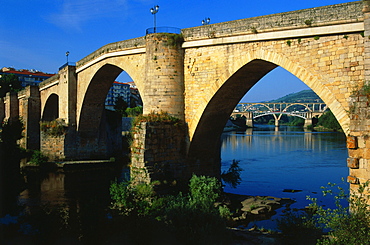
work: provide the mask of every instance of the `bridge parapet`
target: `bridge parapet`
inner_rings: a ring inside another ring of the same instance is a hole
[[[198,40],[219,37],[224,37],[248,34],[256,34],[262,32],[269,32],[274,31],[314,27],[351,23],[362,22],[363,20],[363,16],[362,12],[363,4],[361,0],[356,2],[353,2],[328,6],[314,8],[275,14],[238,20],[190,28],[182,29],[182,32],[186,41]]]
[[[45,80],[39,84],[39,86],[40,90],[57,81],[58,81],[60,76],[58,75],[60,74],[57,74]]]
[[[117,42],[108,44],[100,48],[76,63],[76,67],[77,69],[92,60],[96,59],[96,58],[108,53],[113,52],[126,50],[130,49],[141,48],[146,46],[146,43],[145,36],[137,38],[136,38]]]

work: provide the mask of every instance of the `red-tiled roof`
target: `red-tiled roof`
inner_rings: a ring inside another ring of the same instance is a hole
[[[49,74],[37,71],[38,72],[34,72],[27,70],[11,70],[9,71],[4,71],[3,73],[15,74],[28,75],[42,76],[47,77],[51,77],[55,75],[56,74]]]

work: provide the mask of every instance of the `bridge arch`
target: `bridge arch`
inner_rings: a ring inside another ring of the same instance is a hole
[[[349,118],[343,105],[337,99],[335,94],[325,85],[324,79],[321,74],[323,71],[313,69],[304,66],[297,61],[282,54],[275,52],[266,50],[256,44],[253,50],[243,53],[235,54],[232,60],[225,60],[226,65],[226,69],[217,70],[216,82],[213,83],[209,82],[211,85],[201,99],[204,103],[199,106],[197,111],[193,117],[188,119],[190,141],[189,152],[189,159],[198,159],[203,162],[213,162],[210,165],[202,167],[212,169],[212,164],[217,163],[220,159],[219,139],[228,118],[232,111],[243,96],[264,76],[278,66],[282,67],[297,77],[316,93],[332,111],[346,134],[349,134]],[[207,51],[199,49],[198,52]]]
[[[83,101],[81,108],[80,118],[77,129],[80,134],[85,137],[93,137],[99,132],[99,128],[103,113],[104,107],[104,102],[109,89],[117,77],[122,71],[122,69],[116,66],[108,64],[105,64],[95,73],[88,85]]]
[[[44,107],[41,119],[43,121],[51,121],[56,119],[59,118],[59,97],[57,94],[53,93],[48,97],[48,98],[45,104],[45,107]]]
[[[104,93],[104,100],[110,87],[116,78],[124,71],[131,77],[140,93],[144,90],[144,83],[145,71],[142,64],[145,59],[145,54],[125,55],[122,56],[118,55],[116,56],[112,54],[112,57],[103,60],[86,67],[80,66],[82,67],[77,68],[77,80],[78,78],[76,116],[78,130],[85,130],[84,127],[88,124],[89,117],[94,116],[92,110],[90,103],[94,104],[94,93],[100,93],[98,97],[102,107],[104,104],[103,96],[101,93]],[[146,98],[142,97],[144,107]],[[94,125],[98,124],[98,120],[94,120]],[[93,115],[88,116],[91,112]],[[104,89],[99,92],[99,89]]]
[[[315,70],[309,67],[306,67],[297,62],[282,54],[260,48],[239,55],[241,56],[234,57],[231,64],[226,65],[230,68],[217,71],[220,74],[216,80],[209,89],[207,93],[203,96],[201,100],[206,102],[203,106],[199,106],[197,111],[193,117],[189,121],[189,129],[190,139],[194,136],[203,115],[206,114],[213,97],[218,95],[217,91],[221,89],[223,86],[231,81],[233,77],[240,77],[239,81],[243,78],[242,74],[246,66],[256,66],[255,69],[262,69],[263,65],[269,63],[275,66],[264,74],[258,80],[245,78],[249,75],[244,75],[244,77],[244,81],[239,83],[234,89],[242,91],[245,93],[266,74],[278,66],[280,66],[297,77],[315,92],[331,110],[341,126],[346,135],[349,133],[349,117],[342,103],[337,100],[336,96],[328,87],[324,86],[325,83],[320,70]],[[239,101],[242,99],[238,97]],[[252,70],[251,74],[254,75]]]

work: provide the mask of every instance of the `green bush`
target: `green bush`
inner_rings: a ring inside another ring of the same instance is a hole
[[[141,115],[142,115],[143,111],[143,107],[141,106],[136,106],[138,107],[129,108],[125,109],[127,110],[125,111],[128,117],[135,117]]]
[[[312,207],[317,210],[316,214],[319,224],[324,228],[329,230],[329,236],[323,238],[317,243],[325,245],[333,244],[331,245],[337,244],[356,245],[360,244],[365,245],[370,244],[369,236],[370,232],[370,209],[368,191],[369,182],[367,182],[359,186],[357,193],[352,193],[348,199],[342,188],[338,186],[336,187],[339,191],[335,197],[337,209],[325,209],[321,206],[318,205],[316,199],[313,199]],[[347,199],[349,203],[349,207],[343,207],[339,201],[344,199]],[[324,194],[332,194],[333,190],[330,188],[325,188]],[[335,187],[335,184],[330,184],[330,187]]]
[[[322,187],[324,195],[331,195],[335,194],[334,197],[336,208],[325,208],[317,204],[317,198],[312,198],[308,197],[312,202],[308,211],[305,212],[301,211],[289,212],[281,219],[277,221],[278,227],[288,240],[283,244],[313,244],[313,241],[317,240],[316,244],[323,245],[340,245],[344,244],[349,245],[370,245],[369,237],[370,231],[370,209],[368,191],[369,182],[359,185],[358,193],[353,193],[348,197],[343,188],[335,184],[329,183],[327,187]],[[343,206],[342,202],[348,202],[350,206]],[[329,234],[323,236],[325,230]]]
[[[150,222],[154,220],[159,223],[153,226],[160,227],[165,227],[166,232],[175,236],[177,243],[184,244],[222,244],[228,237],[225,222],[222,217],[226,217],[231,213],[226,207],[218,208],[214,205],[220,194],[221,186],[220,182],[215,178],[194,175],[189,182],[189,193],[185,194],[180,192],[176,195],[169,195],[160,197],[153,194],[153,184],[141,184],[134,186],[128,183],[112,183],[110,191],[113,202],[112,209],[118,210],[120,214],[129,217],[140,217],[146,219]],[[131,222],[138,219],[130,218]],[[136,227],[136,224],[131,225]]]
[[[152,203],[154,199],[154,194],[152,185],[144,184],[133,185],[129,182],[123,182],[119,183],[115,182],[110,185],[110,194],[113,201],[112,204],[112,209],[119,210],[120,214],[128,216],[135,215],[139,216],[143,216],[148,215],[151,208]]]
[[[190,195],[189,197],[190,205],[194,206],[194,208],[203,210],[207,211],[210,209],[214,208],[214,204],[219,196],[220,196],[221,186],[220,182],[216,178],[212,177],[200,176],[193,175],[193,176],[190,180],[189,187],[189,191]]]
[[[321,126],[325,128],[335,130],[333,131],[338,131],[342,130],[341,126],[340,125],[335,117],[331,111],[330,110],[326,112],[319,117],[318,122],[316,126]]]
[[[57,120],[49,121],[44,121],[40,122],[40,130],[50,136],[55,137],[61,136],[66,134],[68,127],[64,120],[56,119]]]
[[[32,155],[30,161],[32,163],[36,165],[40,165],[46,163],[48,161],[48,157],[42,154],[42,152],[38,150],[35,150]]]

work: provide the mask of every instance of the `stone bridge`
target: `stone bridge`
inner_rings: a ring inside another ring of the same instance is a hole
[[[8,95],[5,101],[5,117],[19,113],[26,122],[26,132],[25,145],[36,148],[40,138],[35,131],[30,131],[42,118],[49,120],[57,117],[66,124],[66,132],[59,139],[48,145],[53,139],[44,140],[45,135],[41,137],[41,150],[65,159],[85,159],[110,156],[116,149],[114,134],[107,133],[107,116],[104,110],[104,99],[111,84],[122,71],[126,71],[135,82],[143,99],[144,113],[164,111],[186,122],[185,134],[177,134],[178,140],[170,141],[173,137],[163,136],[163,140],[156,145],[159,129],[151,129],[148,122],[134,137],[134,146],[140,145],[135,141],[142,141],[140,146],[132,155],[132,166],[150,177],[158,166],[177,166],[175,170],[177,176],[186,176],[191,173],[217,175],[220,171],[220,136],[227,119],[244,94],[266,74],[280,66],[299,78],[317,94],[331,110],[347,135],[349,152],[348,165],[350,169],[348,180],[354,185],[370,179],[370,144],[368,140],[370,133],[370,116],[368,105],[370,70],[369,46],[370,26],[369,20],[370,10],[368,0],[348,3],[220,23],[184,29],[181,36],[167,33],[150,34],[144,37],[108,44],[79,61],[76,66],[67,66],[61,69],[58,75],[40,84],[39,89],[29,88],[20,95]],[[164,135],[175,131],[164,125]],[[55,143],[60,149],[52,148]],[[182,164],[180,159],[187,159]]]

